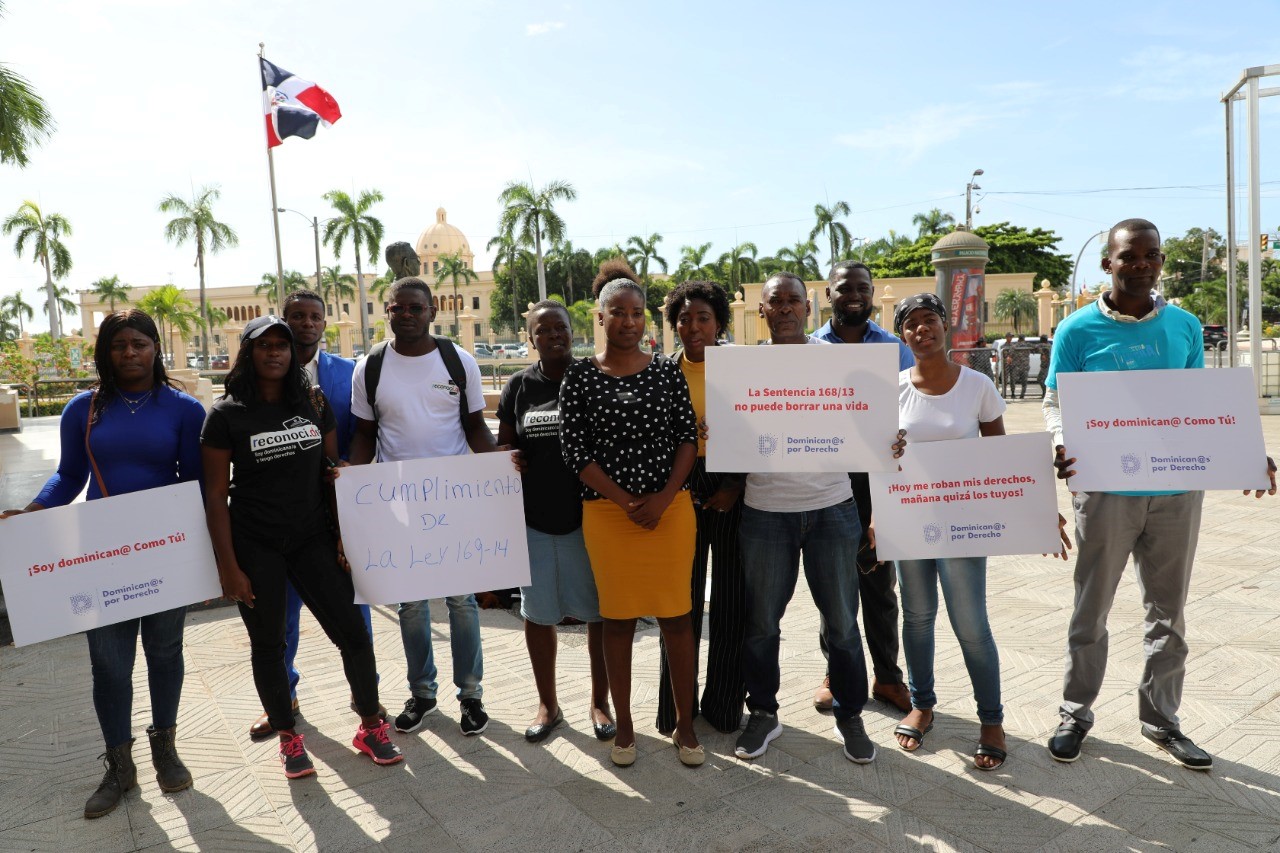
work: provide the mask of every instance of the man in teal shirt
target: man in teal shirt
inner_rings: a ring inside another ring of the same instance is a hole
[[[1187,656],[1184,610],[1200,525],[1203,492],[1164,492],[1073,492],[1077,547],[1075,602],[1068,635],[1068,651],[1059,726],[1047,745],[1054,760],[1071,763],[1079,757],[1081,744],[1094,721],[1093,707],[1103,683],[1108,653],[1107,617],[1128,558],[1133,557],[1145,608],[1144,635],[1145,668],[1138,690],[1142,734],[1190,769],[1209,770],[1214,760],[1181,732],[1178,717]],[[1070,315],[1058,328],[1046,383],[1044,418],[1055,439],[1057,476],[1064,479],[1074,474],[1062,443],[1062,420],[1057,393],[1057,375],[1064,372],[1203,368],[1203,337],[1198,319],[1155,293],[1165,258],[1157,226],[1144,219],[1126,219],[1111,228],[1102,269],[1111,275],[1112,285],[1096,302]],[[1275,493],[1274,466],[1268,458],[1271,483],[1270,495]]]

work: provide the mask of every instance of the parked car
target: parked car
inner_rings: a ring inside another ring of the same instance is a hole
[[[230,368],[230,359],[229,355],[224,354],[222,355],[214,355],[210,356],[210,369],[219,370],[226,370]]]
[[[1225,341],[1227,338],[1226,328],[1222,325],[1216,324],[1202,324],[1203,344],[1205,348],[1216,348],[1219,343]]]
[[[494,349],[489,345],[485,343],[476,343],[474,346],[474,355],[478,358],[494,358],[495,354]]]
[[[526,345],[515,343],[505,343],[503,344],[497,344],[495,350],[495,356],[505,358],[528,358],[528,349]]]

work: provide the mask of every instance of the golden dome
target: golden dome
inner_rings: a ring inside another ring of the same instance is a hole
[[[470,265],[474,259],[474,255],[465,236],[461,230],[447,222],[446,210],[442,207],[436,210],[436,222],[422,232],[416,244],[416,250],[426,270],[431,268],[430,261],[435,260],[445,255],[459,254]]]

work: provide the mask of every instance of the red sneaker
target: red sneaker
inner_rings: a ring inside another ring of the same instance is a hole
[[[315,768],[305,749],[302,735],[296,734],[288,740],[281,740],[279,751],[280,757],[286,777],[290,779],[296,779],[316,774]]]
[[[390,725],[384,720],[376,728],[368,729],[362,724],[358,729],[353,741],[353,745],[358,750],[368,755],[377,765],[389,765],[397,763],[403,760],[403,755],[400,749],[389,740]]]

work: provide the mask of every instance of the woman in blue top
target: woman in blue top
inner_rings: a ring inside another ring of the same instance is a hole
[[[70,504],[88,484],[87,500],[146,490],[201,478],[199,436],[205,413],[202,405],[166,376],[156,325],[146,313],[130,308],[108,315],[100,325],[93,355],[99,383],[70,400],[60,419],[61,451],[58,469],[32,503],[23,509],[5,511],[0,518]],[[123,793],[136,785],[136,768],[132,759],[131,715],[134,663],[139,632],[147,662],[153,723],[147,730],[159,785],[164,792],[180,791],[192,785],[192,776],[176,754],[174,735],[184,676],[183,637],[185,606],[86,631],[92,667],[94,705],[106,745],[104,777],[84,808],[85,818],[101,817],[114,809]]]

